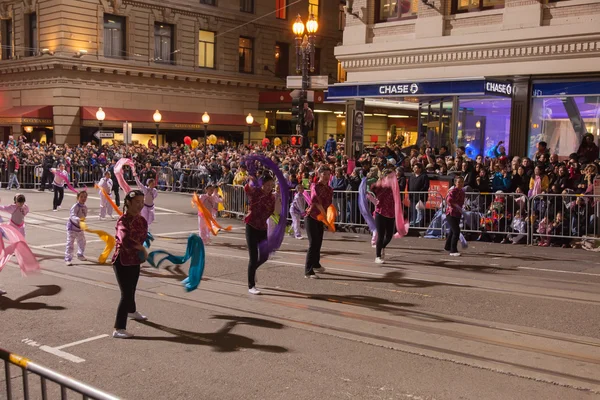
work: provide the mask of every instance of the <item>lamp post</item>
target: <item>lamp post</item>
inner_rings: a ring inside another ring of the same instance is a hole
[[[96,117],[98,121],[99,129],[100,130],[102,130],[103,122],[105,118],[105,113],[102,109],[101,106],[96,113]]]
[[[308,147],[308,133],[304,118],[304,103],[307,98],[307,91],[310,87],[309,72],[314,72],[315,66],[315,40],[319,25],[313,13],[309,15],[305,26],[300,15],[298,15],[292,29],[296,37],[295,41],[296,45],[296,72],[300,72],[302,77],[302,82],[300,98],[300,112],[298,124],[303,137],[303,147]],[[308,35],[304,35],[305,29]]]
[[[251,128],[254,122],[254,119],[250,112],[246,118],[246,122],[248,126],[248,143],[250,146],[251,140]]]
[[[158,148],[159,129],[159,125],[162,119],[162,116],[158,110],[156,110],[153,116],[153,119],[156,125],[156,145]]]
[[[208,125],[210,121],[210,117],[208,113],[206,112],[205,112],[202,117],[202,121],[204,125],[204,146],[207,147],[207,131]]]

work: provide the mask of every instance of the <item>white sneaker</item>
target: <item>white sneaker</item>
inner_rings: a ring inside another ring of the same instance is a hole
[[[99,220],[102,221],[106,220],[106,217],[99,217]]]
[[[114,219],[112,220],[116,219],[116,216],[114,215],[109,216],[112,218],[110,219]]]
[[[378,264],[384,264],[385,262],[382,258],[378,257],[375,259],[375,263]]]
[[[450,253],[449,255],[454,257],[458,257],[461,256],[461,253],[455,252],[457,253]]]
[[[295,238],[299,240],[302,240],[303,238],[303,236],[299,235],[301,236],[296,236]]]
[[[248,292],[253,295],[258,295],[262,293],[255,287],[251,288],[250,288]]]
[[[54,212],[55,212],[59,211],[56,209],[51,210]]]
[[[84,256],[77,256],[77,258],[81,261],[87,261],[87,258]]]
[[[305,275],[305,278],[310,279],[319,279],[319,276],[315,274],[311,274],[309,275]]]
[[[0,296],[3,295],[7,294],[7,292],[1,289],[0,290]]]
[[[73,265],[72,261],[65,261],[66,266],[72,266]]]
[[[148,317],[143,315],[137,311],[133,313],[129,313],[128,316],[131,319],[138,321],[144,321],[148,320]]]
[[[60,210],[61,210],[61,206],[57,206],[57,209]]]
[[[372,248],[376,248],[376,244],[372,244]]]
[[[127,339],[133,337],[134,335],[130,333],[123,329],[119,329],[114,331],[112,337],[114,338],[123,339]]]

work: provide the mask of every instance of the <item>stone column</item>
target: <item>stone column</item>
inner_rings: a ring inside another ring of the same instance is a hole
[[[510,30],[526,28],[532,28],[541,26],[543,15],[543,2],[536,0],[505,0],[505,4],[503,20],[503,30]]]
[[[66,144],[79,144],[81,139],[80,134],[81,123],[80,108],[80,89],[58,88],[53,90],[54,102],[53,112],[54,124],[54,137],[53,142],[61,145]]]

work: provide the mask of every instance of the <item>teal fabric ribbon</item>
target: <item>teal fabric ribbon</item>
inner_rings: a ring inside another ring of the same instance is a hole
[[[188,276],[182,283],[188,292],[195,290],[199,285],[203,275],[205,267],[205,249],[202,239],[196,234],[191,234],[188,238],[186,253],[182,256],[176,256],[164,250],[158,250],[150,253],[147,260],[150,265],[155,268],[159,268],[163,262],[168,261],[173,264],[180,265],[191,259]],[[154,261],[157,256],[163,256],[158,262]]]

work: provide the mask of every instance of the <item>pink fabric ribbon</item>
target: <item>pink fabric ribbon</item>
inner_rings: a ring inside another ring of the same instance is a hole
[[[124,165],[128,165],[132,170],[132,172],[135,172],[135,164],[131,159],[127,158],[121,158],[116,164],[114,168],[114,173],[120,187],[124,190],[126,194],[130,192],[131,188],[124,178],[122,169]]]
[[[24,238],[17,229],[7,224],[2,224],[0,227],[8,239],[10,244],[6,245],[1,234],[0,237],[0,271],[1,271],[13,255],[16,255],[19,267],[23,276],[27,276],[32,273],[40,271],[40,266],[35,256],[27,244]]]
[[[403,207],[400,194],[398,182],[397,178],[395,173],[391,173],[385,177],[383,181],[383,185],[388,187],[392,190],[394,199],[395,207],[395,219],[397,232],[394,236],[394,238],[401,238],[407,235],[409,228],[409,222],[404,220],[404,216]]]
[[[68,189],[77,194],[79,191],[73,187],[69,180],[68,175],[65,173],[57,169],[53,173],[63,179],[68,188]],[[85,188],[81,190],[86,190]]]

